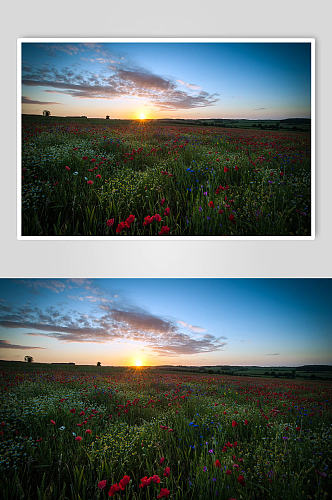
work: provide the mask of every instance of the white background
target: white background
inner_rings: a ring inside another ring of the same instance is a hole
[[[233,0],[228,2],[207,0],[128,1],[97,0],[91,2],[60,0],[53,2],[34,0],[27,2],[6,4],[1,31],[1,117],[0,122],[1,164],[0,231],[1,238],[0,277],[222,277],[332,277],[332,218],[330,196],[332,189],[332,164],[330,152],[332,139],[331,99],[331,10],[325,0],[310,1],[288,0],[269,1],[263,0]],[[316,41],[316,239],[312,241],[248,241],[164,241],[21,241],[16,239],[16,41],[18,37],[44,37],[50,37],[227,37],[314,37]]]

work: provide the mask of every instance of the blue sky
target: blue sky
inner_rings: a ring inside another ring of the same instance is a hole
[[[84,115],[91,117],[103,117],[107,114],[115,118],[137,118],[143,113],[149,118],[175,117],[184,118],[262,118],[279,119],[293,117],[310,117],[311,56],[310,43],[40,43],[24,42],[22,46],[22,113],[40,114],[44,108],[49,109],[53,115],[67,116]]]
[[[139,361],[143,364],[152,365],[164,364],[203,365],[229,364],[234,365],[289,366],[307,364],[331,364],[332,340],[332,311],[330,306],[332,297],[332,279],[20,279],[0,279],[0,335],[1,359],[21,360],[28,353],[41,362],[70,361],[79,364],[94,364],[99,360],[104,365],[132,365]]]

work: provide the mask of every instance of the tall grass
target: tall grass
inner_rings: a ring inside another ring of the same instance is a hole
[[[31,119],[23,124],[22,173],[22,235],[85,236],[158,235],[164,225],[169,228],[166,233],[172,236],[213,235],[310,235],[310,142],[308,133],[258,131],[160,125],[153,122],[134,122],[99,124],[63,122],[35,122]],[[125,221],[129,215],[135,215],[135,221],[117,232],[118,224]],[[160,215],[150,223],[144,225],[145,217]]]

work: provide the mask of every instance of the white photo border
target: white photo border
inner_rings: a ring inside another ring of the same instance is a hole
[[[290,38],[280,37],[266,38],[262,37],[252,38],[179,37],[119,37],[109,38],[81,37],[57,38],[40,37],[36,38],[17,38],[17,218],[17,240],[84,240],[93,241],[97,240],[120,241],[129,240],[133,241],[138,240],[142,241],[157,240],[209,240],[290,240],[315,240],[316,221],[315,176],[315,140],[316,136],[315,125],[316,120],[315,111],[315,102],[316,98],[315,91],[315,38]],[[22,87],[22,43],[311,43],[311,49],[311,235],[305,236],[186,236],[132,236],[22,236],[22,183],[21,174],[22,152],[22,114],[21,109]]]

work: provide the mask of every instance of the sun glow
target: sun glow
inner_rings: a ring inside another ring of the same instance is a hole
[[[142,361],[140,359],[136,359],[134,364],[135,364],[136,367],[141,367],[142,365]]]
[[[139,116],[140,121],[141,120],[145,120],[146,118],[146,117],[145,113],[140,113]]]

